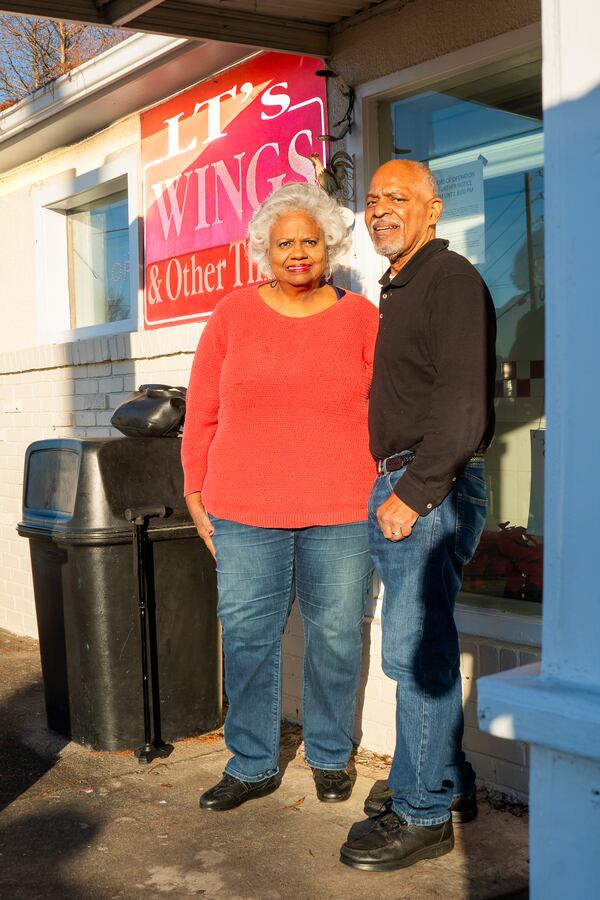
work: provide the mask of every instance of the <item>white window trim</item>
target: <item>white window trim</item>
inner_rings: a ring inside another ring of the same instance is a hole
[[[348,150],[355,160],[356,224],[353,233],[352,264],[352,286],[378,304],[378,281],[386,267],[385,261],[374,253],[363,220],[364,210],[363,201],[371,174],[379,164],[378,102],[405,92],[420,92],[445,79],[541,46],[541,25],[537,23],[359,85],[356,90],[355,123],[348,141]],[[459,632],[510,643],[541,647],[541,612],[533,611],[532,604],[524,603],[522,612],[514,610],[514,604],[497,597],[461,594],[456,609],[455,616]],[[382,594],[372,600],[370,614],[376,618],[381,616]]]
[[[109,336],[125,332],[137,331],[139,326],[140,296],[140,261],[139,190],[138,183],[139,163],[137,151],[131,151],[124,154],[117,160],[80,175],[69,173],[39,191],[35,198],[36,269],[36,304],[38,328],[37,340],[39,344],[63,343]],[[70,310],[66,211],[84,203],[110,195],[127,178],[129,228],[130,278],[131,313],[129,319],[74,329],[70,327]]]

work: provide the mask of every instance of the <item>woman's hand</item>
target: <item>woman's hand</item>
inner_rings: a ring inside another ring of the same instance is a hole
[[[202,501],[201,492],[195,492],[186,496],[185,499],[189,512],[197,529],[199,535],[216,561],[216,550],[212,538],[214,530]]]

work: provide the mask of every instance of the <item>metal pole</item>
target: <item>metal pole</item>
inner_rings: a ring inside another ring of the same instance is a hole
[[[152,749],[151,742],[150,709],[149,696],[147,626],[147,589],[144,559],[145,542],[144,537],[144,517],[140,517],[134,520],[134,525],[136,544],[136,552],[135,556],[137,572],[140,624],[142,679],[144,725],[144,737],[145,745],[143,749],[148,752]]]

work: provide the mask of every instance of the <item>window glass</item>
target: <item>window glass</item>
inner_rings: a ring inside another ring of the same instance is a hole
[[[424,92],[379,104],[381,159],[416,159],[428,163],[436,175],[445,205],[437,236],[450,240],[450,248],[467,256],[486,280],[494,301],[498,321],[496,394],[497,434],[487,456],[489,515],[479,549],[465,574],[464,591],[540,603],[542,594],[544,417],[544,199],[543,132],[541,106],[541,66],[539,54],[534,53],[461,76]]]
[[[129,319],[131,312],[128,205],[127,192],[123,191],[68,210],[69,275],[71,327],[77,328]]]

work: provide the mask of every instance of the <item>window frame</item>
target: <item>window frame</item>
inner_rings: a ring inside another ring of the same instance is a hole
[[[124,153],[118,160],[79,175],[65,173],[39,191],[36,200],[36,243],[38,250],[36,257],[36,306],[38,317],[38,344],[68,342],[105,337],[139,330],[140,292],[141,288],[140,263],[142,256],[139,216],[138,159],[137,152]],[[127,190],[129,234],[130,290],[131,304],[129,318],[117,321],[72,328],[71,313],[71,274],[69,262],[68,213],[85,204],[108,197],[121,190]]]
[[[75,221],[75,216],[83,212],[90,212],[94,208],[104,205],[108,202],[114,202],[118,200],[127,202],[127,216],[128,214],[128,195],[126,182],[122,189],[96,199],[82,203],[66,210],[67,224],[67,237],[69,281],[70,324],[72,329],[77,329],[76,321],[78,314],[79,304],[82,298],[78,296],[76,270],[77,265],[75,247],[77,236]],[[128,253],[128,274],[126,279],[129,283],[129,310],[131,310],[131,293],[130,262]],[[104,325],[113,322],[131,318],[131,315],[117,319],[111,319],[105,322],[99,322],[95,325]]]
[[[356,87],[355,124],[348,139],[348,149],[355,161],[356,226],[353,232],[352,265],[351,269],[352,289],[365,294],[377,305],[379,298],[378,281],[387,267],[386,261],[374,253],[362,219],[366,192],[371,174],[380,163],[380,128],[378,106],[381,101],[397,99],[401,96],[433,89],[440,81],[474,71],[487,64],[498,63],[531,50],[539,50],[542,43],[540,22],[516,30],[362,84]],[[461,592],[457,601],[455,618],[460,632],[510,643],[517,643],[537,647],[541,646],[542,604]],[[378,618],[381,614],[382,594],[373,597],[369,614]]]

